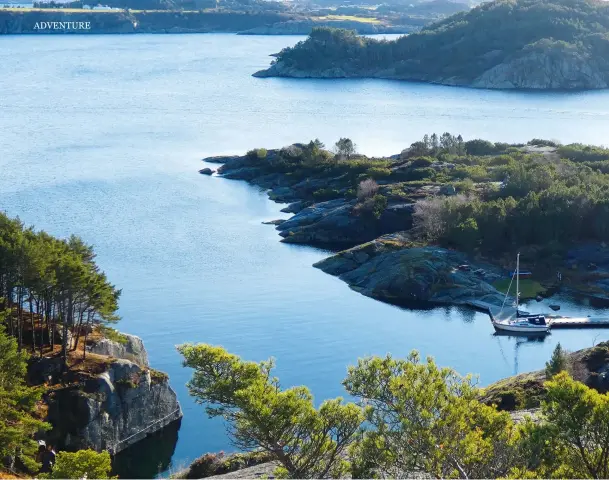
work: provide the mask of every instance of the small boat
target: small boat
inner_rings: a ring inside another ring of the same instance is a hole
[[[549,332],[550,326],[544,315],[536,314],[531,314],[527,312],[522,312],[518,310],[519,304],[519,278],[521,277],[519,269],[519,261],[520,253],[517,258],[516,270],[512,276],[512,280],[507,290],[502,309],[509,294],[513,279],[516,278],[516,299],[515,303],[516,313],[514,317],[509,318],[502,320],[497,320],[489,309],[489,313],[493,326],[497,332],[509,332],[521,334],[545,334]]]
[[[548,333],[550,328],[550,327],[544,315],[540,315],[521,317],[513,319],[503,320],[495,320],[491,313],[491,319],[494,327],[497,332],[511,332],[515,333],[536,335]]]

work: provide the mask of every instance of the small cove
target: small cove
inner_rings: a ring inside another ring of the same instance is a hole
[[[191,373],[183,368],[174,345],[189,341],[220,344],[249,360],[277,358],[277,374],[284,385],[309,385],[317,400],[344,394],[340,383],[348,366],[364,355],[390,353],[404,357],[414,348],[463,373],[479,373],[482,385],[514,373],[516,352],[519,371],[541,368],[558,341],[567,349],[584,348],[607,338],[607,330],[558,330],[542,342],[517,343],[512,337],[495,337],[487,316],[470,310],[446,307],[422,311],[402,309],[357,295],[342,282],[310,266],[328,254],[320,249],[282,244],[273,228],[260,222],[288,216],[260,190],[243,182],[199,175],[200,159],[208,155],[239,154],[253,147],[274,147],[318,137],[327,144],[349,135],[365,154],[395,154],[426,133],[448,131],[498,141],[524,141],[536,137],[601,144],[609,127],[609,92],[551,93],[494,92],[377,80],[334,80],[254,79],[251,73],[267,65],[271,54],[303,37],[258,37],[215,35],[59,36],[4,37],[0,44],[0,61],[10,74],[2,76],[0,106],[0,209],[55,235],[77,234],[96,246],[98,261],[114,283],[123,289],[120,329],[143,337],[154,368],[168,372],[185,412],[173,458],[174,470],[207,451],[231,450],[221,422],[207,420],[203,409],[191,401],[184,386]],[[561,304],[561,314],[602,314],[565,297],[551,300]]]

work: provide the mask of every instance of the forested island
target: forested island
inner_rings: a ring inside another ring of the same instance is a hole
[[[469,11],[459,13],[425,28],[419,32],[393,41],[385,41],[357,36],[354,32],[321,28],[314,30],[307,40],[278,53],[270,68],[254,73],[259,77],[339,78],[348,77],[368,77],[419,81],[449,85],[499,89],[600,89],[609,87],[609,3],[598,0],[499,0],[483,4]]]
[[[609,300],[609,149],[578,144],[564,145],[536,138],[527,144],[494,143],[477,139],[465,141],[462,136],[429,134],[400,153],[388,158],[376,158],[359,155],[351,139],[340,139],[331,151],[318,141],[271,150],[255,149],[242,156],[207,158],[208,162],[224,163],[217,172],[226,178],[241,179],[268,189],[272,200],[291,204],[283,210],[295,214],[291,219],[274,221],[284,242],[316,245],[337,250],[335,255],[314,265],[330,274],[337,275],[361,294],[400,305],[465,304],[475,298],[501,305],[509,271],[513,269],[516,252],[521,252],[521,268],[533,271],[533,279],[523,290],[523,296],[549,295],[557,289],[586,296],[605,303]],[[565,273],[557,285],[557,270]]]

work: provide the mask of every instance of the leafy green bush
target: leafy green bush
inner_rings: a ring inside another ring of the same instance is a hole
[[[373,167],[368,169],[366,173],[372,178],[376,180],[379,180],[390,176],[392,172],[389,168],[381,167]]]
[[[128,337],[123,334],[115,329],[105,325],[99,325],[98,328],[100,334],[109,340],[124,345],[128,343]]]
[[[108,479],[111,471],[111,459],[109,453],[106,451],[99,453],[92,450],[82,450],[75,452],[59,452],[56,456],[56,462],[51,473],[39,475],[39,478],[61,479],[80,479],[84,478],[93,479]]]
[[[484,140],[476,139],[465,142],[465,147],[466,151],[469,155],[478,156],[491,155],[496,153],[495,145],[491,142]]]
[[[266,159],[267,155],[267,150],[264,148],[256,148],[258,149],[253,149],[248,151],[246,155],[251,160],[262,160]]]
[[[434,180],[436,175],[436,170],[432,168],[428,167],[429,168],[417,168],[410,170],[406,171],[405,177],[407,181],[414,181],[427,179],[430,180]]]
[[[317,190],[313,192],[313,196],[315,200],[320,202],[322,201],[326,201],[334,199],[341,197],[341,193],[337,189],[327,188],[323,188]]]
[[[528,145],[535,146],[558,147],[560,144],[554,141],[535,138],[528,142]]]
[[[434,158],[430,157],[419,157],[414,159],[413,158],[411,165],[412,168],[423,168],[431,166],[434,162]]]
[[[605,161],[609,160],[609,149],[594,146],[579,144],[570,144],[558,148],[557,153],[562,157],[577,162],[590,162]]]

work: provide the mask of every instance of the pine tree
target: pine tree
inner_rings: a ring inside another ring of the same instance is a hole
[[[36,468],[33,459],[37,445],[32,436],[40,430],[49,428],[50,426],[34,417],[36,406],[41,397],[42,389],[28,387],[25,382],[28,355],[23,351],[18,350],[17,341],[6,334],[0,324],[0,458],[11,457],[19,457],[28,468]],[[6,316],[3,313],[0,317]]]
[[[567,368],[567,355],[565,351],[562,347],[560,343],[558,343],[555,348],[552,355],[550,361],[546,362],[546,377],[549,379],[562,371],[565,371]]]

